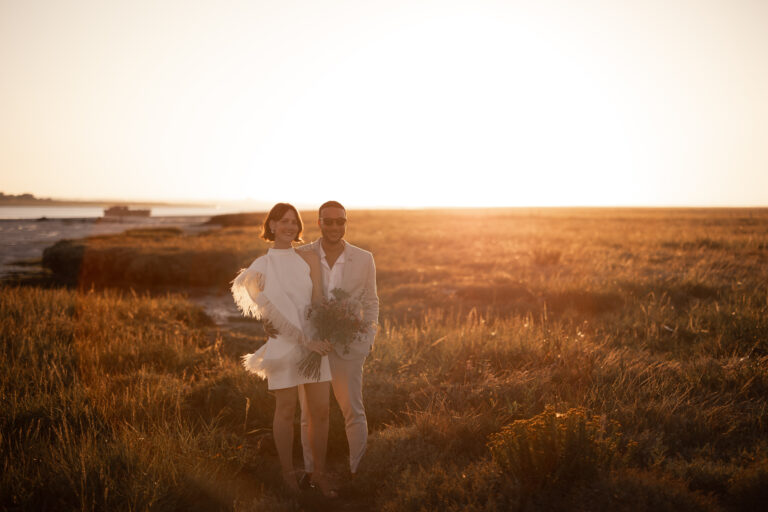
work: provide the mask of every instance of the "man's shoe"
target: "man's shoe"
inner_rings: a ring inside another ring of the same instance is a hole
[[[313,488],[321,493],[325,498],[330,499],[335,499],[339,496],[334,484],[330,480],[327,474],[318,474],[316,473],[312,475],[313,479],[310,484]]]

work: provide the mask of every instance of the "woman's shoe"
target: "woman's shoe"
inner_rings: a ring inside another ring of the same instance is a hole
[[[322,495],[326,498],[330,499],[334,499],[338,497],[338,492],[334,488],[334,487],[329,480],[326,474],[319,474],[316,472],[312,474],[311,482],[312,486],[319,490]]]
[[[301,476],[299,477],[298,482],[299,488],[303,491],[309,490],[311,487],[311,475],[305,472],[302,472]]]

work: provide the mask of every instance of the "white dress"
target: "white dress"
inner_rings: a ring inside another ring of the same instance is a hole
[[[278,249],[270,248],[266,254],[256,259],[248,268],[241,271],[233,282],[232,291],[236,304],[245,315],[269,320],[279,333],[274,337],[270,337],[260,349],[243,357],[243,364],[248,371],[268,380],[268,389],[282,389],[313,382],[330,381],[331,375],[327,356],[321,357],[320,378],[316,380],[302,376],[298,369],[299,361],[310,352],[303,346],[311,336],[311,327],[306,317],[307,310],[311,303],[312,289],[309,267],[305,260],[292,249]]]

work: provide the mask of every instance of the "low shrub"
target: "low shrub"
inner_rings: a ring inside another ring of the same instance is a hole
[[[264,213],[238,213],[234,214],[225,214],[213,216],[204,224],[208,225],[231,226],[260,226],[264,221],[266,214]]]
[[[618,452],[621,437],[616,424],[598,416],[589,416],[583,408],[571,409],[564,413],[556,413],[553,407],[548,407],[544,412],[529,419],[515,421],[490,438],[489,447],[494,461],[506,475],[519,485],[524,496],[531,496],[545,487],[553,486],[566,487],[577,481],[592,478],[609,466]]]

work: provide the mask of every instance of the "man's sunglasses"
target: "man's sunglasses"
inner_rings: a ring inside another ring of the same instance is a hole
[[[322,221],[325,226],[331,226],[335,223],[338,226],[344,226],[346,222],[347,218],[321,218]]]

